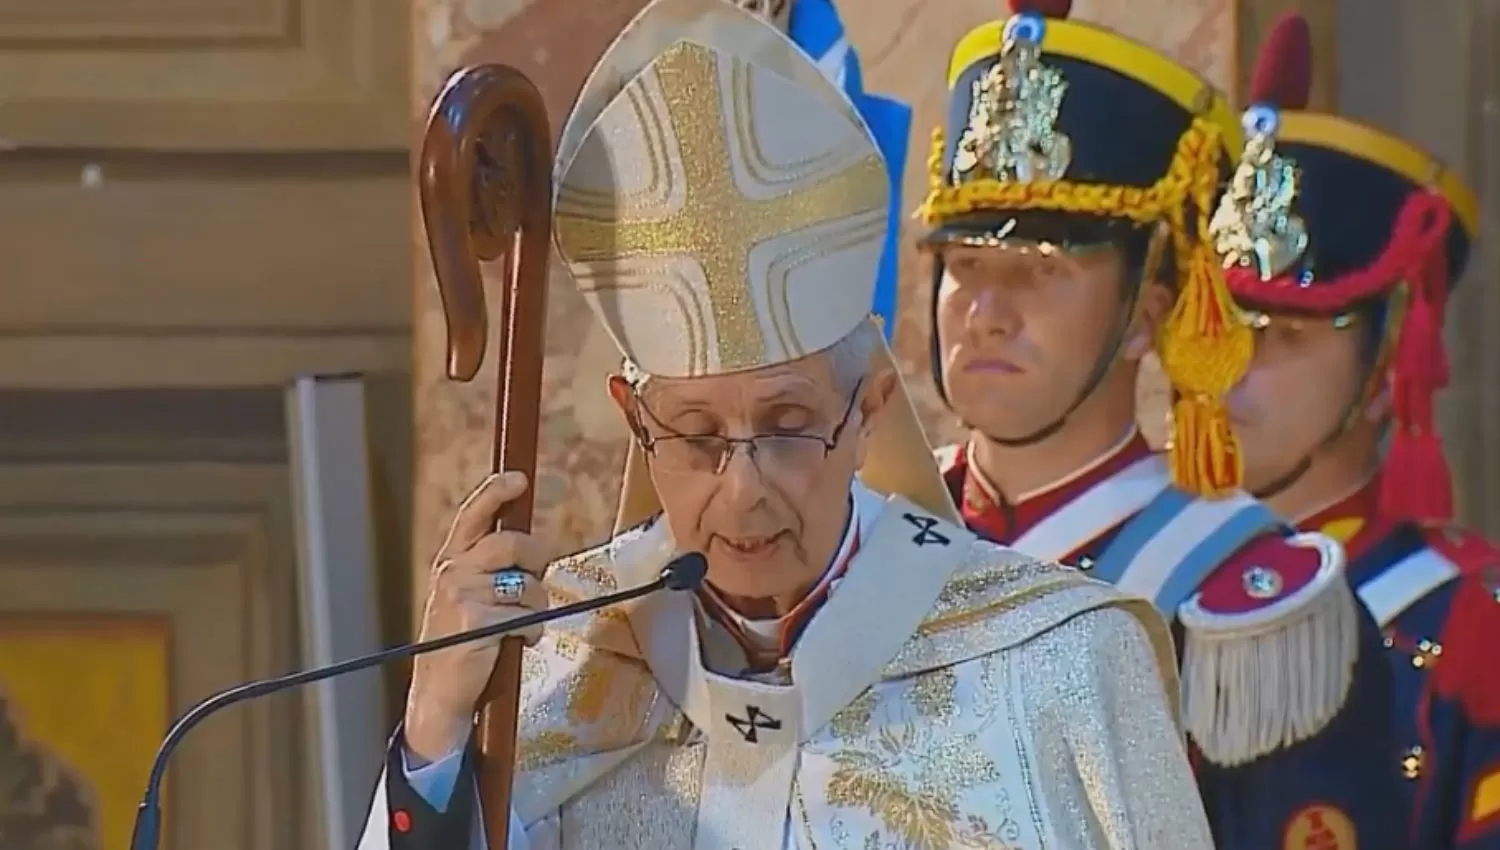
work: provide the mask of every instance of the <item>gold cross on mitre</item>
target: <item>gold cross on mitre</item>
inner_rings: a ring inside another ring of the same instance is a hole
[[[715,27],[687,27],[619,88],[576,143],[576,154],[560,164],[555,223],[556,242],[582,292],[630,361],[651,374],[700,377],[795,360],[835,343],[869,315],[885,232],[889,189],[885,167],[869,132],[837,90],[819,76],[791,75],[761,59],[784,54],[783,67],[796,62],[796,48],[775,30],[758,22],[760,43],[747,45],[744,37],[712,39]],[[749,16],[718,0],[698,5],[704,15]],[[586,89],[579,102],[599,99]],[[677,27],[681,16],[660,16]],[[643,37],[629,28],[621,39]]]

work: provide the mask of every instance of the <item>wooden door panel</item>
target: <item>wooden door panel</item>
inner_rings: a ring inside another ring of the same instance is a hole
[[[171,717],[214,690],[293,666],[296,614],[288,529],[286,472],[283,465],[211,465],[79,466],[43,464],[0,468],[0,688],[5,704],[0,739],[8,722],[20,748],[41,755],[43,786],[77,791],[98,848],[125,846],[151,757]],[[301,824],[297,803],[301,771],[293,758],[301,731],[294,698],[280,698],[231,709],[195,729],[168,772],[166,826],[167,847],[260,850],[296,846]],[[60,803],[55,829],[65,832],[78,812]],[[21,749],[13,748],[10,765],[22,763]],[[0,773],[8,756],[0,742]]]
[[[390,0],[68,0],[64,2],[13,2],[0,5],[0,120],[8,141],[45,146],[182,150],[402,150],[407,143],[407,4]]]

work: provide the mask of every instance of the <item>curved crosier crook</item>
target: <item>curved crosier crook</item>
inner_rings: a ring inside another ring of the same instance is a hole
[[[447,326],[447,372],[450,379],[468,382],[478,374],[489,342],[490,318],[481,263],[504,259],[495,332],[500,356],[492,470],[519,470],[535,481],[550,241],[552,140],[544,102],[538,89],[522,72],[505,65],[483,65],[455,71],[433,104],[423,140],[418,173],[421,209]],[[478,740],[480,755],[478,775],[488,850],[506,850],[521,681],[522,640],[513,637],[503,640],[497,663],[482,701]],[[497,520],[501,529],[527,531],[531,526],[534,490],[506,506]]]

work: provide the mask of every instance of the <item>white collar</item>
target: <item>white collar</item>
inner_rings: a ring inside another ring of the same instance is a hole
[[[989,499],[996,505],[1017,505],[1059,489],[1090,474],[1124,451],[1139,434],[1138,426],[1132,424],[1121,439],[1108,449],[1080,467],[1048,483],[1031,489],[1012,498],[1005,497],[995,485],[987,479],[975,460],[972,441],[965,447],[970,475]]]

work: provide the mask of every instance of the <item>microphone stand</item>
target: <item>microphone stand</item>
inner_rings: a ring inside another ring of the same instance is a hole
[[[397,646],[323,667],[301,671],[270,679],[249,682],[212,695],[195,704],[174,723],[159,748],[150,772],[146,790],[138,809],[131,841],[131,850],[157,850],[160,836],[160,791],[169,759],[189,731],[209,716],[224,708],[248,700],[395,661],[529,628],[646,596],[663,589],[678,591],[696,589],[704,579],[707,568],[706,559],[700,553],[687,553],[671,561],[654,581],[637,587],[552,609],[535,612],[503,622],[426,641]]]

